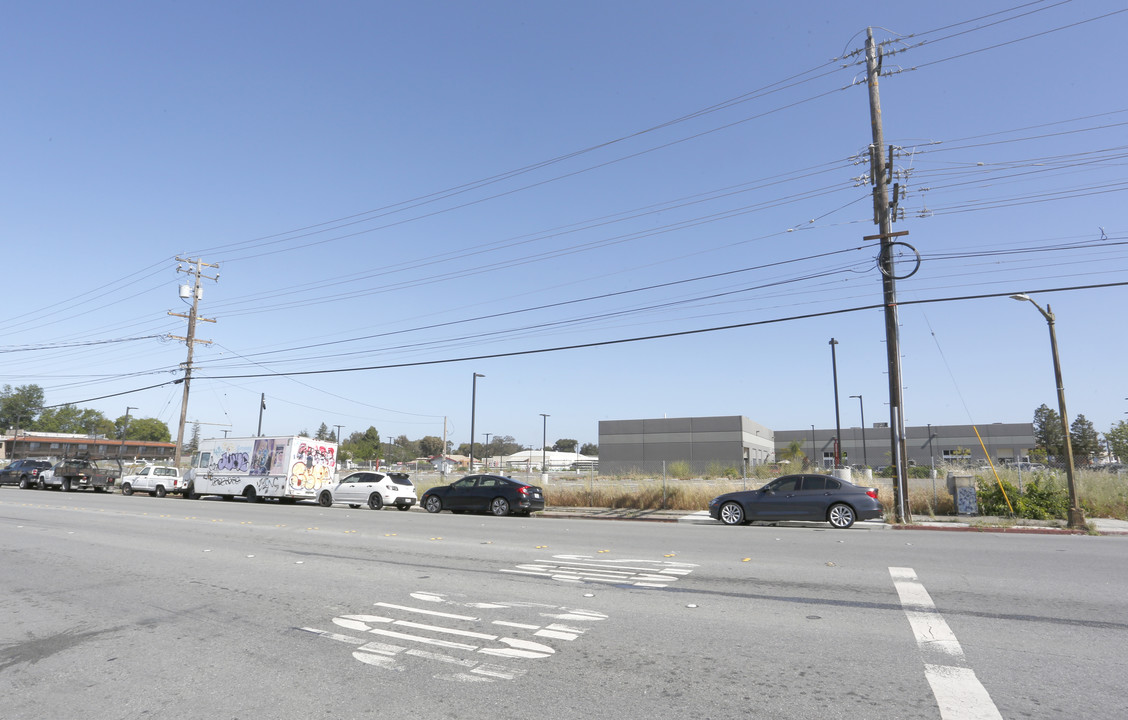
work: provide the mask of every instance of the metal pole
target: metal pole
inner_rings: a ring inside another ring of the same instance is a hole
[[[855,396],[853,395],[849,396],[852,398],[856,397],[859,401],[861,417],[863,454],[863,465],[868,467],[868,458],[866,446],[863,396],[860,394]]]
[[[263,411],[266,408],[265,403],[265,393],[260,393],[260,406],[258,422],[257,437],[262,437],[262,432],[261,428],[262,426],[262,419]]]
[[[139,408],[127,406],[123,428],[121,442],[119,446],[118,460],[120,462],[122,455],[130,418],[130,410]]]
[[[473,372],[472,389],[472,404],[471,427],[470,457],[469,470],[472,475],[474,471],[474,455],[475,433],[476,396],[476,382],[477,378],[486,376]]]
[[[1055,317],[1049,304],[1044,311],[1035,301],[1025,294],[1010,296],[1014,299],[1028,301],[1035,306],[1047,321],[1049,331],[1061,421],[1065,445],[1066,461],[1066,472],[1070,506],[1067,515],[1068,525],[1073,528],[1086,529],[1085,519],[1077,500],[1074,472],[1074,462],[1066,404],[1055,326]]]
[[[543,477],[547,478],[546,451],[546,438],[547,418],[550,415],[542,413],[542,438],[542,464],[541,468]]]
[[[811,453],[810,464],[813,470],[815,460],[815,454],[816,450],[815,443],[815,427],[812,423],[811,428],[811,445],[812,451]],[[821,462],[820,465],[821,468]]]
[[[489,467],[490,449],[490,437],[493,433],[484,433],[486,439],[484,451],[485,455],[485,464],[487,471]]]
[[[935,508],[938,502],[938,499],[936,485],[936,476],[933,451],[932,443],[933,435],[931,431],[931,425],[928,423],[928,443],[930,455],[930,474],[932,481],[934,496],[934,500],[933,507]]]
[[[839,405],[839,399],[836,364],[836,345],[839,343],[832,337],[829,342],[832,352],[832,364],[834,388],[834,395],[836,424],[835,463],[836,468],[841,467],[841,436]]]

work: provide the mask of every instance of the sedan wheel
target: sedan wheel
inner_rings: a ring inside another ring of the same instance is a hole
[[[131,496],[133,493],[133,489],[130,483],[123,483],[121,490],[123,495],[127,496]]]
[[[828,522],[836,528],[843,529],[849,528],[854,524],[855,518],[854,510],[846,504],[838,503],[830,507],[828,511]]]
[[[509,514],[510,510],[510,506],[508,502],[505,498],[498,497],[491,502],[490,511],[496,516],[505,516]]]
[[[319,505],[323,507],[330,507],[332,504],[332,497],[330,491],[325,491],[321,493],[318,499]]]
[[[382,496],[377,492],[373,492],[368,499],[368,507],[373,510],[380,510],[383,506]]]
[[[727,502],[720,508],[719,517],[721,522],[727,525],[741,525],[744,521],[745,515],[742,506],[736,502]]]
[[[439,513],[442,509],[442,501],[436,496],[429,496],[425,499],[424,506],[429,513]]]

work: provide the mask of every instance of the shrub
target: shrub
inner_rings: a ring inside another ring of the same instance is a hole
[[[1022,518],[1042,520],[1053,519],[1065,519],[1068,507],[1068,494],[1065,488],[1050,478],[1033,480],[1026,483],[1021,493],[1014,485],[1004,479],[998,482],[979,479],[977,493],[980,513],[985,515],[1016,516]],[[1010,498],[1010,507],[1006,502]],[[1002,495],[1005,489],[1006,498]]]

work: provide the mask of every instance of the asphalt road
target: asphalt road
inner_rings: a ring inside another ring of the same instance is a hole
[[[3,490],[0,494],[0,608],[0,714],[5,718],[526,718],[817,718],[1126,717],[1124,678],[1128,663],[1128,538],[722,526],[412,513],[135,496]]]

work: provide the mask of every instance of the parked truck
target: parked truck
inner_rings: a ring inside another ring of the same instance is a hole
[[[293,503],[300,499],[315,499],[319,490],[331,484],[336,471],[337,443],[296,436],[279,437],[217,438],[201,440],[186,475],[187,487],[184,497],[194,499],[204,495],[218,495],[228,499],[241,496],[252,502],[274,497],[282,502]]]
[[[96,492],[103,492],[112,488],[122,474],[120,461],[110,460],[99,460],[86,457],[65,458],[49,470],[41,472],[37,482],[38,488],[55,487],[64,492],[80,489],[92,488]]]

